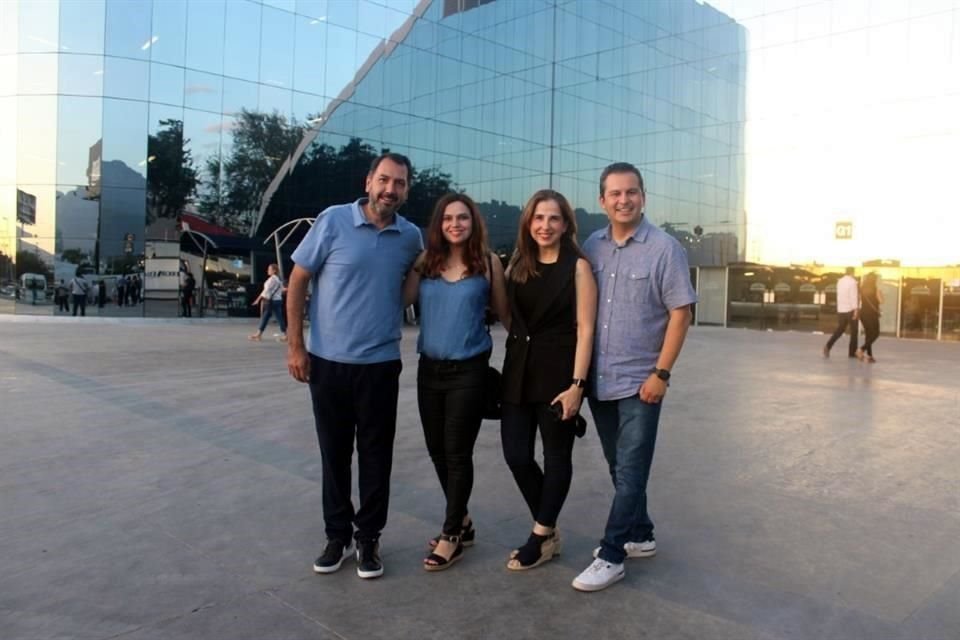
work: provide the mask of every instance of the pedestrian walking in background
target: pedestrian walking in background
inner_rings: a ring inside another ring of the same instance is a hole
[[[283,282],[279,277],[279,268],[277,264],[270,264],[267,269],[268,278],[264,283],[262,291],[250,305],[256,306],[262,303],[261,318],[257,332],[247,337],[251,340],[260,341],[263,333],[272,315],[276,315],[280,330],[279,341],[287,341],[286,330],[287,326],[283,306],[283,297],[285,289]]]
[[[850,339],[848,347],[848,356],[852,358],[856,357],[858,337],[858,322],[860,302],[858,283],[854,275],[855,271],[854,267],[847,267],[845,275],[839,279],[836,286],[837,304],[837,327],[822,350],[823,356],[827,359],[833,346],[849,327],[850,333]]]

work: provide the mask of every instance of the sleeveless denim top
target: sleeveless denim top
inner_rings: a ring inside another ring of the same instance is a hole
[[[454,282],[449,282],[440,277],[421,279],[419,291],[420,315],[420,332],[418,340],[418,352],[431,359],[444,360],[465,360],[481,354],[492,349],[492,339],[485,325],[485,310],[489,301],[490,284],[483,273]]]

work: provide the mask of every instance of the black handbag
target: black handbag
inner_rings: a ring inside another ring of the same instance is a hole
[[[502,418],[502,373],[492,366],[488,366],[485,374],[483,415],[483,419],[498,420]],[[485,320],[488,335],[490,332],[490,325],[496,321],[489,298],[488,301]],[[488,253],[487,258],[488,264],[487,277],[491,287],[491,298],[492,296],[492,255]]]
[[[485,375],[484,390],[483,419],[497,420],[502,417],[502,375],[495,367],[488,366]]]

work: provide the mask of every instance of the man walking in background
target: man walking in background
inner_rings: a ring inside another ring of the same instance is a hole
[[[845,274],[837,283],[836,290],[837,300],[836,304],[837,310],[837,328],[822,349],[823,357],[828,358],[833,346],[846,330],[849,324],[850,330],[850,340],[848,350],[848,355],[851,359],[856,357],[858,337],[858,324],[860,303],[858,282],[854,275],[855,271],[854,267],[847,267]]]

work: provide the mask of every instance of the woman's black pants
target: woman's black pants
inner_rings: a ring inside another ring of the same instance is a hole
[[[546,403],[509,404],[504,402],[502,409],[501,435],[505,459],[536,523],[549,527],[554,527],[570,488],[572,477],[572,452],[575,434],[569,423],[561,423]],[[544,464],[542,471],[535,458],[535,443],[538,427],[541,434]]]
[[[418,405],[427,448],[446,498],[446,511],[442,532],[448,535],[459,535],[463,521],[468,511],[468,503],[474,483],[473,450],[482,420],[485,377],[489,354],[485,354],[466,360],[436,360],[421,356],[417,377]]]

